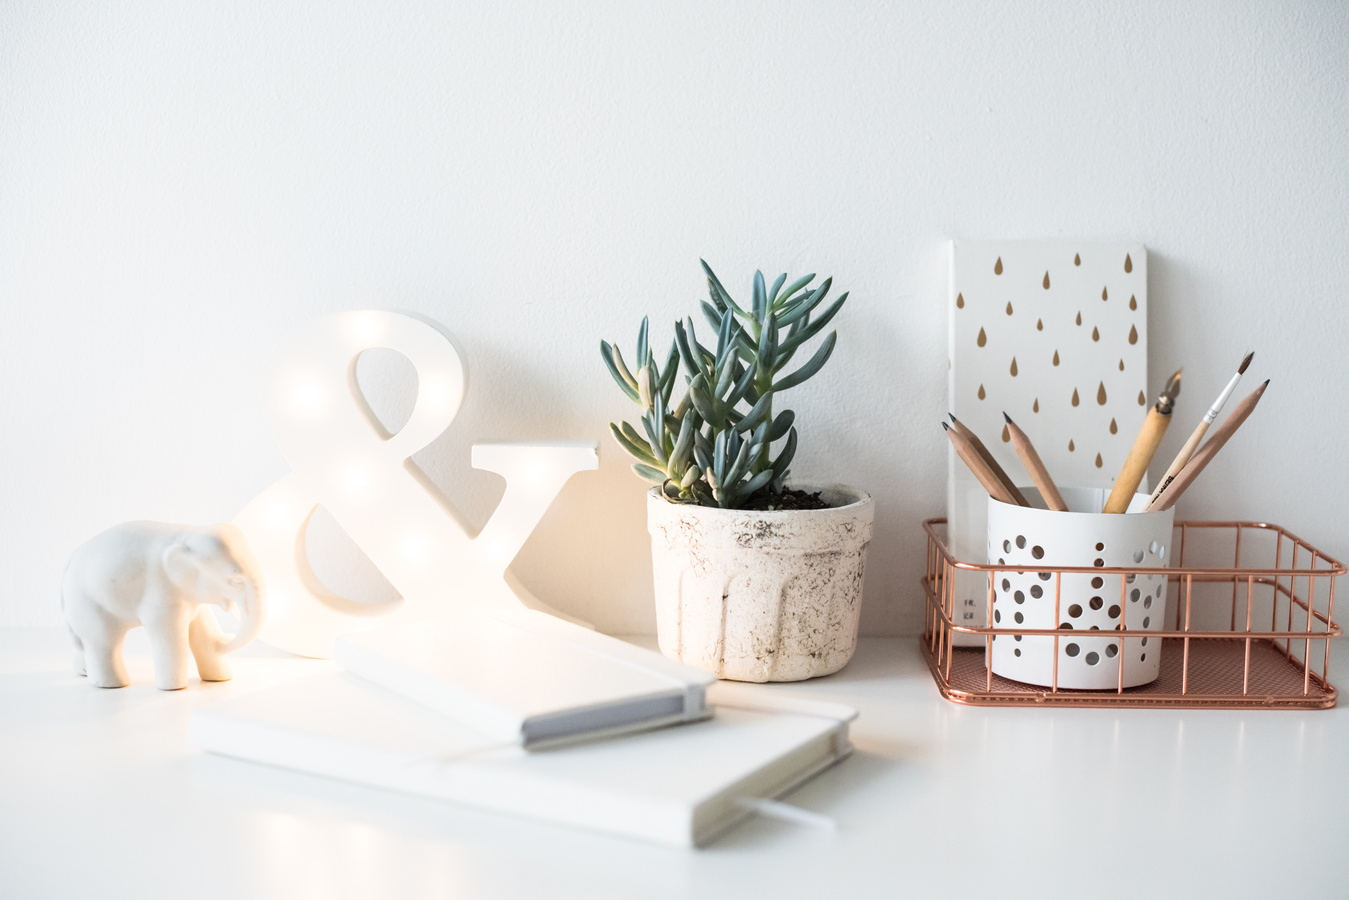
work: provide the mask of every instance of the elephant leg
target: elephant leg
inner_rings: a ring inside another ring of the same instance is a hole
[[[222,651],[226,643],[209,605],[201,605],[188,626],[188,639],[191,652],[195,659],[198,672],[202,681],[229,681],[232,677],[231,669]]]
[[[83,643],[79,637],[72,628],[68,625],[68,632],[72,640],[74,649],[72,660],[73,668],[76,675],[81,676],[85,676],[87,671],[86,667],[85,650]]]
[[[191,610],[171,612],[144,623],[154,662],[156,688],[163,690],[180,690],[186,688],[188,682],[189,662],[188,629]]]
[[[122,650],[127,628],[110,627],[104,629],[98,635],[87,635],[80,639],[84,649],[84,669],[93,685],[103,688],[120,688],[129,685],[129,679],[123,658]]]

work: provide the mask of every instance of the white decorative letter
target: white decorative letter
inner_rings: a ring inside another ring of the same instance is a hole
[[[322,318],[305,329],[277,356],[269,416],[292,473],[257,496],[234,519],[254,549],[268,587],[268,619],[259,639],[277,647],[310,657],[331,657],[337,636],[372,627],[441,618],[481,605],[527,606],[552,612],[507,576],[507,567],[566,481],[577,471],[598,468],[596,444],[580,442],[475,444],[472,465],[506,477],[506,493],[483,531],[472,539],[408,460],[448,428],[464,395],[465,369],[450,337],[433,324],[405,314],[363,310]],[[379,606],[350,601],[325,590],[308,566],[304,543],[307,523],[320,502],[402,596],[400,603]],[[418,374],[418,395],[408,423],[390,437],[368,408],[356,382],[356,361],[363,350],[388,347],[410,358]]]

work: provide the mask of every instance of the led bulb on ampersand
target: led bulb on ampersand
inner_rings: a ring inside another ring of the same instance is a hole
[[[526,606],[553,612],[517,584],[507,584],[506,569],[563,486],[574,472],[598,468],[597,448],[593,442],[541,442],[474,445],[472,465],[504,476],[507,491],[480,534],[471,537],[410,470],[409,458],[443,433],[459,409],[465,385],[464,366],[449,336],[431,323],[399,313],[363,311],[322,318],[303,331],[281,353],[276,368],[278,390],[271,408],[272,424],[293,472],[257,497],[236,518],[258,557],[271,597],[269,618],[259,638],[272,645],[308,656],[331,657],[335,637],[358,629],[448,617],[476,606]],[[374,609],[327,593],[309,569],[303,548],[305,526],[320,502],[400,594],[403,600]],[[381,434],[363,411],[364,401],[354,394],[350,373],[359,354],[375,347],[391,348],[409,358],[417,372],[418,400],[407,423],[396,435]]]

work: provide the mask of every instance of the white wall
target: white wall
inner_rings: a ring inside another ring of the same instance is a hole
[[[0,24],[0,624],[56,624],[59,572],[70,549],[120,519],[225,520],[286,470],[263,416],[263,363],[296,324],[323,313],[366,306],[417,310],[449,325],[469,355],[470,396],[450,431],[417,457],[472,522],[484,523],[503,488],[497,477],[467,468],[475,437],[600,439],[602,469],[573,479],[515,565],[538,594],[612,632],[653,628],[642,489],[605,433],[607,421],[631,412],[597,356],[601,336],[631,346],[641,314],[650,313],[662,342],[703,292],[699,255],[742,291],[754,270],[827,273],[852,292],[833,361],[792,399],[803,429],[797,474],[858,483],[878,498],[863,620],[869,633],[913,633],[919,626],[922,519],[944,512],[945,238],[1062,236],[1144,240],[1149,250],[1153,374],[1185,364],[1185,420],[1195,418],[1248,348],[1258,352],[1250,378],[1275,379],[1258,413],[1181,504],[1186,517],[1251,517],[1285,524],[1334,554],[1349,555],[1346,399],[1349,393],[1349,12],[1343,4],[1065,3],[406,3],[3,3]],[[1175,452],[1189,426],[1168,434],[1161,457]]]

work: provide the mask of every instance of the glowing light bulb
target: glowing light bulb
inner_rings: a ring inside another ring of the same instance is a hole
[[[293,381],[288,392],[289,404],[293,411],[307,418],[312,418],[324,412],[328,404],[328,396],[322,385],[316,378],[302,376]]]

